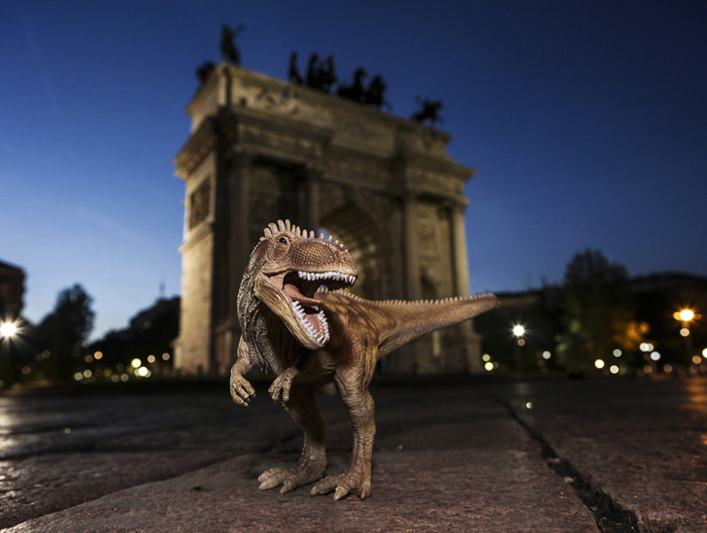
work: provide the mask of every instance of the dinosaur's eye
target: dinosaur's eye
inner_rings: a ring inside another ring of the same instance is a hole
[[[288,244],[288,240],[286,238],[282,237],[281,236],[278,240],[279,243],[284,244]]]

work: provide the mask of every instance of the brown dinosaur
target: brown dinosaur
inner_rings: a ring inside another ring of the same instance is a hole
[[[282,494],[302,485],[318,481],[311,490],[312,495],[334,492],[336,501],[354,491],[363,499],[371,494],[371,459],[375,432],[374,403],[368,389],[378,359],[416,338],[437,329],[455,324],[495,307],[498,302],[493,294],[422,302],[368,301],[340,289],[350,287],[356,281],[357,271],[349,252],[337,241],[302,230],[287,221],[269,225],[252,253],[240,287],[238,298],[238,317],[242,331],[237,360],[231,369],[230,390],[235,402],[246,407],[256,392],[243,375],[256,366],[275,378],[269,391],[273,399],[280,402],[304,432],[304,445],[299,463],[291,468],[272,468],[258,478],[262,490],[282,485]],[[326,467],[325,426],[314,393],[315,389],[331,395],[339,392],[349,413],[353,428],[353,451],[350,465],[343,474],[320,479]]]

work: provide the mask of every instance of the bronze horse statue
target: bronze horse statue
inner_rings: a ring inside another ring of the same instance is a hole
[[[417,96],[416,100],[422,108],[411,116],[411,120],[420,124],[429,123],[427,124],[433,127],[439,122],[441,124],[444,122],[442,118],[439,114],[439,112],[442,108],[442,102],[438,100],[433,101],[428,99],[421,99]]]

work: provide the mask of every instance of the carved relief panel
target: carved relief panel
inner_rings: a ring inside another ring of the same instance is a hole
[[[189,202],[188,229],[191,230],[195,228],[203,222],[208,219],[211,213],[211,178],[207,176],[195,189],[189,196]]]

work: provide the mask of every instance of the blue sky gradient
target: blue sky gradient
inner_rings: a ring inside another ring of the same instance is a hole
[[[466,216],[472,291],[515,291],[561,281],[564,266],[577,251],[595,247],[636,274],[673,269],[707,276],[707,208],[707,3],[691,1],[446,1],[257,2],[69,1],[14,0],[0,5],[0,185],[0,260],[21,266],[28,273],[24,315],[36,322],[52,309],[58,291],[79,281],[93,297],[97,318],[93,337],[126,325],[129,317],[155,300],[163,282],[168,296],[180,293],[183,183],[174,176],[173,158],[190,133],[185,107],[197,88],[195,68],[206,60],[219,61],[220,24],[247,25],[237,42],[246,68],[284,79],[291,50],[299,51],[301,71],[310,53],[334,54],[338,77],[348,81],[357,65],[384,76],[395,115],[408,117],[417,109],[416,96],[443,100],[443,129],[453,135],[449,150],[456,160],[479,171],[465,189],[471,204]]]

